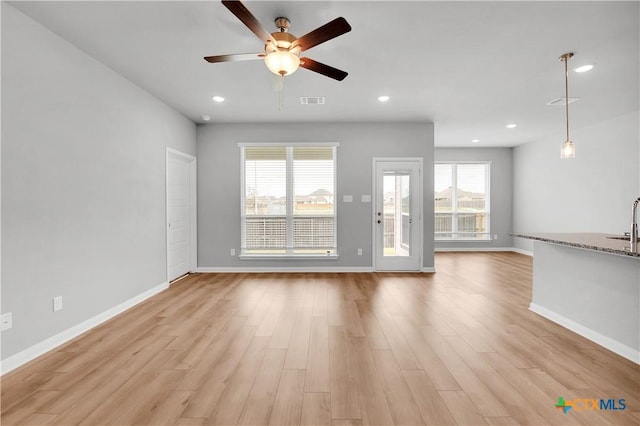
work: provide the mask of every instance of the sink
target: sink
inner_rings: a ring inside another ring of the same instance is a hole
[[[610,239],[621,240],[630,241],[630,237],[628,236],[613,236],[605,238]],[[640,237],[636,240],[639,242],[640,242]]]

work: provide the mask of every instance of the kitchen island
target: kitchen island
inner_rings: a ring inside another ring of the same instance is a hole
[[[615,239],[616,235],[596,233],[512,233],[514,237],[534,240],[533,277],[532,298],[530,310],[567,328],[640,365],[640,249],[632,251],[628,240]]]

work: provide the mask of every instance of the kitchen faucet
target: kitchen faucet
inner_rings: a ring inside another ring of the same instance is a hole
[[[637,208],[640,201],[640,197],[634,201],[632,209],[632,226],[630,238],[631,247],[631,251],[636,251],[638,246],[638,236],[637,213]]]

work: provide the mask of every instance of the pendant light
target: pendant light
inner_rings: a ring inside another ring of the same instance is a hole
[[[569,52],[564,54],[559,57],[559,60],[564,62],[565,84],[565,106],[566,128],[566,139],[561,148],[561,159],[575,158],[575,148],[574,143],[570,140],[569,133],[569,108],[568,85],[568,62],[569,58],[573,57],[573,53]]]

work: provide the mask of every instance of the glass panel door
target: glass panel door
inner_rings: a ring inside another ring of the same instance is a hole
[[[376,161],[375,168],[376,196],[375,209],[376,261],[375,270],[404,270],[411,271],[420,269],[422,240],[420,221],[422,210],[420,175],[420,163],[416,161]]]

